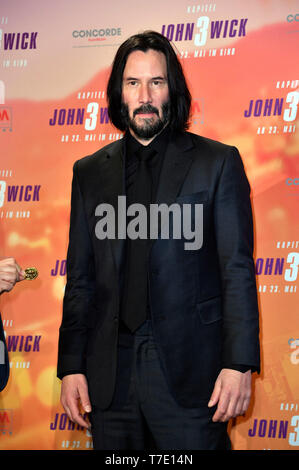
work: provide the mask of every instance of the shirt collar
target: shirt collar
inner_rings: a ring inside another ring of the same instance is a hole
[[[159,154],[164,154],[170,137],[170,129],[167,125],[151,142],[148,146],[144,146],[139,142],[135,139],[129,131],[126,132],[126,144],[127,154],[128,158],[139,150],[144,147],[154,149]]]

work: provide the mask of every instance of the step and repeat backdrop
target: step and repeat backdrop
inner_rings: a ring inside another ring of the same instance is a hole
[[[67,450],[92,449],[91,434],[69,421],[60,403],[60,382],[56,377],[57,344],[65,282],[72,167],[76,160],[122,137],[121,133],[110,124],[107,112],[106,85],[113,57],[119,45],[132,34],[149,28],[160,32],[172,41],[182,62],[193,97],[190,131],[239,147],[251,185],[255,227],[255,258],[261,322],[262,373],[254,376],[254,400],[246,416],[233,421],[229,427],[233,448],[238,450],[269,449],[299,449],[299,350],[298,283],[299,245],[298,238],[299,158],[299,57],[299,2],[290,0],[217,0],[213,1],[183,0],[122,1],[90,0],[53,0],[49,2],[2,0],[0,6],[0,257],[13,256],[23,268],[35,265],[40,273],[37,280],[18,283],[12,292],[1,295],[0,307],[10,359],[10,377],[7,387],[0,395],[0,449]]]

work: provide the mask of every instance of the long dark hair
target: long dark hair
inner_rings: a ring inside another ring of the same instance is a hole
[[[121,112],[122,96],[122,82],[123,74],[127,59],[130,53],[136,50],[146,51],[152,49],[163,53],[166,58],[170,106],[170,128],[174,131],[182,131],[187,129],[191,103],[191,97],[183,72],[182,67],[173,48],[167,38],[160,34],[154,31],[147,31],[132,36],[123,43],[119,48],[114,59],[110,76],[107,87],[108,110],[109,118],[116,128],[125,131],[128,126]]]

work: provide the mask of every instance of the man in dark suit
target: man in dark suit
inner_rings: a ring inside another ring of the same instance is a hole
[[[191,99],[180,64],[168,40],[154,31],[132,36],[121,45],[115,57],[107,89],[109,116],[114,125],[125,132],[124,138],[75,163],[72,188],[70,235],[67,262],[67,279],[59,341],[58,377],[62,378],[61,401],[70,419],[84,426],[89,424],[78,408],[89,413],[95,449],[230,449],[226,421],[245,412],[250,400],[252,372],[259,369],[258,311],[253,254],[253,232],[249,184],[237,149],[187,132]],[[200,226],[202,243],[195,247],[186,245],[190,238],[185,230],[177,237],[175,211],[182,208],[183,230],[185,221],[183,209],[188,207],[189,231]],[[169,208],[168,237],[161,222],[156,237],[144,236],[143,225],[152,229],[151,206]],[[145,220],[138,211],[141,205],[147,209]],[[121,196],[126,196],[126,213]]]
[[[20,267],[14,258],[7,257],[0,260],[0,294],[11,291],[16,283],[17,282],[24,279],[25,273]],[[9,375],[9,362],[8,355],[1,316],[0,317],[0,392],[4,389],[8,381]]]

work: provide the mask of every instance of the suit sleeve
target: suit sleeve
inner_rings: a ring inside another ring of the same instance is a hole
[[[253,221],[250,197],[250,186],[246,176],[241,158],[236,148],[231,147],[224,160],[215,198],[215,229],[219,263],[220,267],[223,302],[223,347],[222,362],[224,368],[228,364],[244,364],[259,372],[259,318],[253,249]]]
[[[80,188],[76,161],[73,171],[69,241],[67,256],[67,281],[63,303],[63,314],[59,334],[57,377],[61,378],[68,373],[80,372],[85,373],[86,366],[85,364],[86,354],[88,319],[88,313],[91,307],[94,303],[95,283],[94,270],[93,251],[84,208],[84,204]]]
[[[9,365],[9,360],[4,333],[1,315],[0,316],[0,392],[4,389],[8,381],[9,377],[10,370]]]

